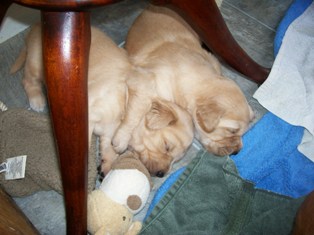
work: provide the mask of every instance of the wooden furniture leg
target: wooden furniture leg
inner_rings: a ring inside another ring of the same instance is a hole
[[[36,229],[31,223],[28,219],[19,208],[11,197],[0,187],[0,230],[1,234],[19,235],[20,234],[35,235],[39,235],[39,233]]]
[[[90,17],[89,12],[74,12],[42,11],[42,26],[43,52],[48,99],[50,107],[53,127],[59,156],[63,187],[66,213],[67,229],[67,234],[87,234],[87,186],[88,152],[88,119],[87,74],[89,53],[90,39]],[[2,21],[9,6],[12,1],[4,1],[0,3],[0,20]]]
[[[214,54],[236,70],[246,76],[251,80],[259,84],[263,83],[266,79],[270,70],[261,66],[251,59],[235,40],[229,30],[225,22],[215,1],[216,0],[194,0],[192,4],[190,0],[152,0],[152,4],[168,7],[180,14],[192,27],[198,34],[202,40],[206,45]]]
[[[295,222],[292,233],[291,235],[309,235],[314,234],[314,215],[313,217],[314,209],[314,191],[313,191],[306,197],[304,201],[301,205],[297,213],[295,220]]]
[[[45,75],[48,97],[56,140],[59,154],[65,203],[66,210],[67,230],[67,234],[86,234],[87,228],[87,207],[86,203],[87,199],[88,135],[88,115],[87,80],[87,74],[90,43],[90,17],[88,12],[49,12],[43,11],[42,16],[43,53],[45,68]]]
[[[50,106],[52,121],[60,163],[61,172],[65,203],[67,228],[67,234],[87,234],[87,194],[88,144],[88,111],[87,82],[88,62],[90,42],[90,16],[88,10],[92,7],[102,6],[114,3],[119,0],[44,0],[2,0],[0,3],[0,20],[2,21],[9,6],[14,3],[41,10],[42,14],[42,25],[43,53],[48,100]]]
[[[7,11],[8,7],[9,8],[12,3],[10,0],[2,0],[0,3],[0,27],[2,23],[5,15]]]

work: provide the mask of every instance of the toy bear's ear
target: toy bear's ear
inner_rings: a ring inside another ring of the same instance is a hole
[[[127,206],[132,210],[136,210],[140,208],[142,204],[142,201],[140,197],[136,195],[130,195],[129,197],[128,195],[127,202]]]
[[[137,235],[140,231],[142,227],[142,223],[138,221],[135,221],[130,227],[128,231],[124,234],[127,235]]]

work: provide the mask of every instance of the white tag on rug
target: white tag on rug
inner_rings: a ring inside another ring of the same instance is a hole
[[[25,155],[21,155],[23,156],[11,157],[13,158],[8,158],[6,162],[2,163],[0,166],[0,173],[3,172],[5,172],[5,179],[8,180],[20,179],[25,177],[26,160],[27,156]]]

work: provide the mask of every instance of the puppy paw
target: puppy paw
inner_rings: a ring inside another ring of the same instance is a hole
[[[112,163],[107,161],[102,161],[100,166],[98,168],[98,172],[101,177],[104,178],[108,173],[111,169]]]
[[[41,96],[36,96],[38,97],[31,98],[29,101],[31,109],[32,109],[37,112],[43,112],[46,106],[46,100],[45,98]]]
[[[117,153],[122,153],[127,149],[129,142],[131,138],[131,135],[128,134],[121,131],[118,131],[114,137],[112,141],[112,145],[114,149]]]
[[[101,160],[100,165],[98,168],[98,172],[101,177],[104,177],[111,169],[113,162],[118,158],[118,154],[116,154],[111,146],[109,147],[105,147],[101,144],[105,143],[101,140],[103,140],[103,138],[100,138],[101,143],[100,148],[100,154]]]

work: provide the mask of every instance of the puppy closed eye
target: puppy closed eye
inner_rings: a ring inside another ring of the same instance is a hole
[[[239,130],[239,128],[228,128],[226,129],[229,133],[233,134],[237,134],[237,133]]]
[[[171,152],[172,148],[170,144],[166,142],[164,142],[164,148],[167,153],[170,152]]]

